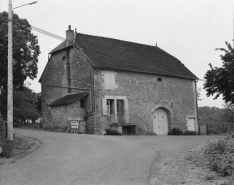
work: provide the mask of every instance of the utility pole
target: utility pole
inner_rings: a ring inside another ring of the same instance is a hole
[[[9,4],[8,19],[8,83],[7,108],[7,136],[8,140],[12,141],[13,139],[13,79],[12,62],[12,57],[13,59],[12,52],[12,0],[9,0]]]
[[[13,58],[12,36],[12,24],[13,20],[12,17],[13,11],[12,4],[12,0],[9,0],[8,20],[8,80],[7,105],[7,136],[8,140],[12,141],[13,139],[13,72],[12,67],[13,69],[13,62],[12,64]],[[30,5],[37,3],[37,1],[36,1],[16,7],[13,9],[19,8],[23,6]]]

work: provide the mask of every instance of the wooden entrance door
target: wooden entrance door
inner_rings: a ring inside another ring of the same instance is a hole
[[[167,135],[168,133],[168,118],[167,113],[164,109],[160,108],[159,108],[155,110],[154,114],[153,123],[154,129],[154,133],[156,133],[158,135]]]
[[[188,118],[187,121],[187,126],[189,131],[195,131],[195,119],[193,118]]]
[[[124,104],[123,100],[117,100],[117,123],[120,124],[124,124]]]

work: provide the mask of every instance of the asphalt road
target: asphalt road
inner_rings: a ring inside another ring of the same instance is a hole
[[[210,139],[215,139],[217,136],[158,136],[108,136],[55,133],[42,131],[18,129],[14,129],[15,133],[21,135],[38,139],[43,143],[37,150],[23,158],[19,159],[14,163],[0,165],[0,185],[6,185],[10,184],[19,185],[32,185],[36,184],[51,185],[65,185],[69,184],[88,185],[139,185],[154,184],[154,179],[157,175],[157,170],[164,159],[176,154],[179,155],[186,151],[191,149],[198,145],[203,143]]]

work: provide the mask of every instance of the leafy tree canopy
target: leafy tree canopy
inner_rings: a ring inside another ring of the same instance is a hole
[[[14,92],[14,101],[13,99],[14,107],[14,117],[17,118],[21,118],[22,120],[29,119],[36,119],[40,117],[40,114],[37,108],[37,94],[30,89],[26,87],[24,87],[23,90]]]
[[[38,43],[37,37],[31,33],[31,27],[27,20],[19,18],[18,14],[13,14],[13,82],[14,90],[13,99],[13,110],[14,118],[29,119],[36,119],[40,114],[37,107],[40,106],[37,100],[39,96],[30,89],[24,86],[24,83],[28,76],[32,81],[37,75],[38,70],[37,65],[38,61],[38,57],[40,53],[40,49]],[[8,12],[0,12],[0,107],[1,115],[6,119],[7,105],[7,89],[8,57]]]
[[[228,124],[232,123],[233,117],[232,119],[233,115],[232,111],[225,103],[224,108],[210,107],[207,106],[201,107],[198,108],[198,113],[200,120],[199,119],[199,124]]]
[[[28,76],[31,79],[35,79],[38,71],[37,65],[38,57],[40,53],[40,49],[38,43],[37,37],[31,33],[31,29],[30,25],[26,19],[19,18],[17,14],[13,14],[13,72],[13,83],[15,87],[23,86],[25,80]],[[8,47],[8,13],[3,11],[0,15],[0,86],[2,90],[6,92],[7,86],[7,79]]]
[[[28,119],[34,119],[32,120],[39,118],[41,113],[39,110],[40,103],[40,93],[36,93],[34,92],[30,89],[28,87],[22,86],[22,88],[14,91],[13,96],[13,111],[14,119],[19,119],[23,120]],[[2,114],[4,118],[6,118],[7,110],[7,102],[6,95],[5,97],[2,93],[1,98],[1,105],[2,103],[1,110]]]
[[[223,100],[227,103],[229,102],[234,103],[234,54],[234,50],[229,43],[226,42],[227,48],[228,49],[220,48],[215,49],[218,50],[225,52],[223,53],[225,54],[220,56],[223,63],[222,67],[218,68],[219,67],[214,67],[210,64],[209,63],[210,68],[211,69],[207,71],[205,75],[205,79],[206,81],[204,85],[204,89],[206,89],[208,98],[211,95],[215,95],[214,99],[216,99],[221,95],[223,96]]]

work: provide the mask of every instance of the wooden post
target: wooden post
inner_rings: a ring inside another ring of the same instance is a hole
[[[13,79],[12,62],[12,0],[9,0],[9,4],[8,19],[8,87],[7,104],[7,136],[8,140],[12,141],[13,139]]]

